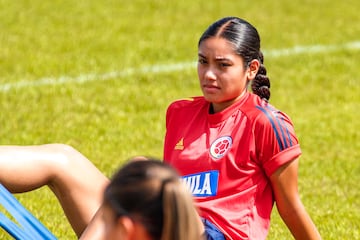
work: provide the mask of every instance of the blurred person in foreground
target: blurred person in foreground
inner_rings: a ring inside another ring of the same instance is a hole
[[[104,231],[103,239],[110,240],[120,239],[165,240],[197,240],[201,239],[201,229],[202,224],[195,210],[192,197],[188,189],[180,179],[177,173],[173,168],[159,160],[151,158],[147,159],[137,159],[135,158],[121,168],[112,178],[110,184],[105,188],[104,199],[101,214]],[[94,240],[95,234],[91,232],[90,237]],[[99,235],[99,240],[103,237]],[[98,232],[97,228],[94,232]],[[83,237],[85,239],[86,232]]]

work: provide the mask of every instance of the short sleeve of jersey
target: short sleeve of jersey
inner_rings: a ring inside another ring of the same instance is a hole
[[[195,127],[194,125],[189,123],[192,121],[193,115],[197,111],[203,106],[204,100],[199,97],[193,97],[191,98],[185,98],[177,100],[173,102],[168,106],[166,114],[166,132],[164,142],[164,149],[163,156],[165,161],[167,161],[174,157],[173,154],[174,147],[178,144],[181,139],[177,139],[177,136],[182,135],[186,128],[190,129]]]
[[[172,112],[177,112],[187,106],[196,99],[198,98],[194,97],[192,98],[186,98],[180,99],[171,103],[168,107],[166,113],[166,127],[168,131],[168,125],[170,122],[174,122],[176,123],[179,121],[186,121],[186,115],[181,115],[181,117],[177,116],[180,114],[175,114]],[[187,116],[190,117],[192,116]]]
[[[289,117],[285,114],[273,108],[269,105],[256,107],[264,114],[259,114],[259,117],[256,119],[254,127],[255,141],[255,146],[257,158],[269,177],[280,167],[286,163],[296,159],[301,153],[301,151],[297,137],[296,137],[293,125]]]

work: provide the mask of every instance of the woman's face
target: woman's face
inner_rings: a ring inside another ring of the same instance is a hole
[[[198,51],[198,75],[202,92],[206,100],[212,103],[214,111],[218,112],[226,108],[239,99],[245,93],[248,81],[251,80],[249,75],[250,71],[249,68],[245,68],[244,65],[243,58],[236,54],[231,44],[226,39],[218,37],[211,37],[201,42]]]

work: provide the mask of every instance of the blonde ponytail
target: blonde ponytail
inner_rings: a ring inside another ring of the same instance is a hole
[[[201,239],[201,229],[199,217],[197,213],[193,203],[193,199],[188,189],[183,182],[178,180],[172,181],[164,182],[163,191],[163,229],[162,236],[161,240],[197,240]]]

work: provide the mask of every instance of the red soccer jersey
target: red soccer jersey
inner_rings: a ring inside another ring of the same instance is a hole
[[[197,97],[176,101],[169,106],[166,117],[166,132],[164,148],[164,159],[179,171],[184,181],[189,187],[192,192],[201,216],[207,219],[218,227],[228,239],[265,239],[268,232],[272,207],[274,202],[272,189],[269,178],[280,166],[298,157],[301,152],[292,124],[288,116],[277,110],[265,101],[253,94],[248,92],[236,103],[219,113],[209,114],[210,103],[202,97]]]

